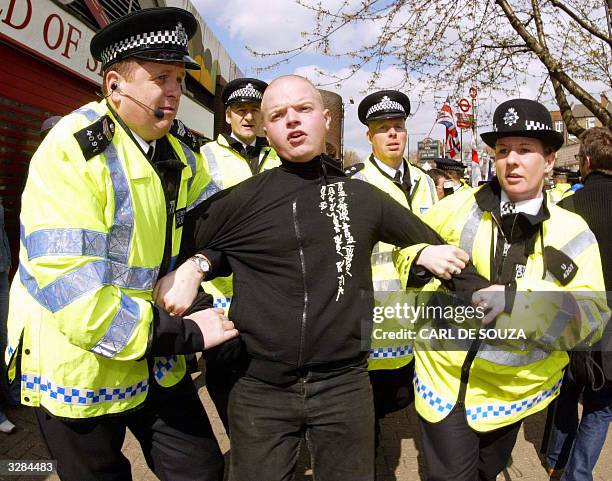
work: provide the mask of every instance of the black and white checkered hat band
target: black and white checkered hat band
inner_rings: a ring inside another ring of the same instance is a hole
[[[550,126],[540,122],[527,120],[525,123],[526,130],[552,130]]]
[[[168,49],[174,48],[186,50],[188,45],[188,36],[183,26],[179,23],[175,30],[158,31],[138,34],[122,40],[109,46],[102,51],[101,56],[102,61],[105,65],[115,60],[121,54],[136,49],[144,51],[148,50],[142,47],[147,46],[151,49],[157,47]]]
[[[389,99],[385,99],[380,102],[376,104],[369,108],[366,115],[366,119],[370,117],[374,113],[385,110],[392,111],[398,111],[405,114],[405,110],[403,106],[399,102],[393,101]]]
[[[235,99],[239,98],[252,99],[255,101],[261,101],[263,97],[262,93],[256,89],[249,83],[247,86],[236,90],[229,95],[227,102],[228,103]]]
[[[527,120],[526,122],[525,120],[525,130],[530,131],[551,131],[552,129],[550,126],[541,122]],[[496,124],[493,124],[493,130],[494,132],[498,132],[499,130]]]

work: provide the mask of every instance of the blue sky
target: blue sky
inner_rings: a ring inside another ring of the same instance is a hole
[[[340,73],[349,65],[349,60],[331,58],[312,52],[303,53],[289,62],[269,71],[258,73],[255,69],[269,64],[269,60],[255,58],[246,50],[245,45],[260,51],[273,51],[294,47],[300,44],[302,31],[312,31],[316,20],[311,12],[290,0],[266,0],[262,2],[239,0],[192,0],[204,20],[246,76],[253,76],[269,80],[286,73],[298,73],[306,76],[317,85],[328,83],[328,79],[319,77],[315,72],[317,68],[330,73]],[[334,91],[342,96],[345,103],[345,149],[356,150],[362,158],[369,154],[369,145],[365,136],[365,127],[357,120],[357,107],[360,100],[368,93],[364,90],[371,71],[366,69],[339,86],[327,85],[322,88]],[[432,137],[442,139],[444,135],[444,127],[434,124],[436,113],[433,102],[420,106],[417,113],[408,120],[411,150],[416,150],[416,143],[431,131]],[[334,47],[341,48],[352,45],[356,38],[370,38],[377,33],[373,26],[358,25],[348,28],[335,37]],[[378,86],[382,89],[396,84],[403,75],[396,69],[388,66]],[[327,0],[326,4],[343,3],[339,0]],[[350,98],[354,99],[354,104],[349,103]],[[410,92],[405,92],[410,97]]]
[[[295,73],[306,76],[314,83],[341,95],[345,103],[344,145],[346,149],[356,150],[363,159],[371,152],[365,134],[365,127],[357,120],[357,107],[360,100],[370,92],[365,91],[372,69],[365,68],[339,86],[328,85],[329,79],[320,77],[317,73],[317,68],[331,74],[341,74],[346,71],[350,60],[327,57],[312,51],[304,53],[273,70],[257,73],[256,68],[269,64],[271,60],[254,58],[247,50],[245,45],[262,52],[272,52],[299,46],[303,39],[301,32],[311,32],[315,28],[316,20],[312,12],[291,0],[191,0],[205,21],[246,76],[254,76],[268,81],[282,74]],[[404,91],[412,101],[412,113],[407,122],[410,151],[416,150],[417,142],[429,134],[433,138],[443,140],[445,130],[443,126],[435,124],[436,114],[444,99],[429,94],[427,85],[416,85],[412,91]],[[338,52],[362,43],[376,40],[378,32],[376,23],[372,22],[346,26],[333,37],[333,48]],[[541,71],[541,65],[535,60],[526,67],[526,84],[519,87],[519,96],[526,98],[536,98],[542,77],[528,77],[534,72]],[[487,123],[495,105],[508,98],[502,93],[485,99],[480,97],[479,110],[481,130],[488,130]],[[394,87],[403,76],[403,72],[392,66],[383,66],[382,76],[375,90]],[[330,10],[341,6],[346,0],[322,0],[323,4]],[[470,150],[471,133],[464,131],[464,150]],[[424,102],[416,106],[418,90],[425,92]],[[546,104],[554,110],[554,103],[549,100]],[[600,92],[602,88],[589,90]],[[349,103],[350,98],[354,99],[354,104]]]

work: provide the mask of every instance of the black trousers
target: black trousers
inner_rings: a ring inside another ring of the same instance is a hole
[[[499,473],[506,467],[511,455],[521,425],[520,421],[508,426],[489,432],[477,432],[468,426],[464,408],[456,407],[444,420],[437,423],[429,423],[420,417],[421,435],[424,455],[427,467],[427,481],[494,481]]]
[[[408,364],[398,369],[382,370],[374,370],[368,372],[373,393],[373,397],[375,417],[375,444],[376,456],[382,455],[378,449],[380,445],[381,431],[381,421],[386,415],[403,409],[409,406],[414,400],[414,389],[413,385],[414,369],[414,359]]]
[[[229,437],[228,407],[230,394],[233,387],[241,375],[240,371],[232,367],[219,362],[214,362],[206,361],[205,381],[206,387],[226,431]]]
[[[231,457],[230,480],[235,481],[292,481],[303,439],[310,453],[314,478],[318,481],[374,481],[374,440],[372,395],[367,371],[364,367],[349,369],[339,374],[331,373],[324,377],[308,374],[291,384],[281,386],[270,384],[247,375],[238,380],[231,392],[229,406],[229,416],[231,431]]]
[[[121,451],[125,436],[126,428],[130,429],[140,443],[148,466],[162,481],[223,481],[224,461],[205,411],[190,377],[186,376],[176,387],[165,389],[160,387],[153,381],[147,400],[142,408],[126,414],[74,421],[61,419],[51,415],[41,408],[35,409],[40,428],[51,457],[58,461],[58,473],[62,481],[132,481],[130,463]]]

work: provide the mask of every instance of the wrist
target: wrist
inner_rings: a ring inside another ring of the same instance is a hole
[[[197,280],[199,285],[205,278],[207,273],[210,269],[210,263],[206,257],[202,255],[195,255],[188,259],[188,261],[184,263],[185,268],[188,272],[190,279]]]

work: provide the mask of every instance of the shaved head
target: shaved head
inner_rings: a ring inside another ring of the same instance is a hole
[[[313,94],[315,99],[318,103],[321,108],[324,108],[323,100],[321,95],[317,88],[306,78],[295,74],[281,76],[273,80],[266,89],[264,93],[261,108],[263,112],[266,108],[266,100],[270,98],[271,92],[266,97],[266,92],[273,91],[272,87],[276,86],[278,84],[282,85],[287,82],[291,83],[294,82],[306,84],[309,87]]]
[[[307,162],[326,152],[326,136],[328,132],[331,119],[329,112],[325,107],[320,93],[312,83],[305,78],[297,75],[286,75],[278,78],[271,82],[264,92],[261,106],[264,123],[264,130],[269,141],[281,158],[291,162]]]

